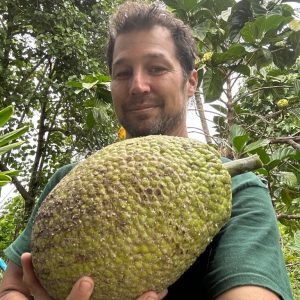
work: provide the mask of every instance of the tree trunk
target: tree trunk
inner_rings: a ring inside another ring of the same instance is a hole
[[[212,140],[209,131],[207,121],[205,115],[204,107],[202,101],[200,92],[199,87],[198,87],[195,93],[195,96],[196,108],[199,114],[200,119],[202,127],[203,132],[205,137],[206,143],[211,144],[212,144]]]

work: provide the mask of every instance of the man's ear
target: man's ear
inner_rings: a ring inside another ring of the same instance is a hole
[[[187,89],[188,95],[189,97],[193,96],[197,88],[198,82],[198,73],[195,69],[193,70],[192,70],[189,76],[188,81],[188,91]]]

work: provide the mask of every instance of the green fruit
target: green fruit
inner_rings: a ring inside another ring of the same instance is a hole
[[[110,299],[123,300],[134,299],[145,291],[151,290],[160,291],[172,284],[184,273],[204,250],[228,219],[231,211],[231,177],[221,161],[218,152],[212,147],[187,138],[164,136],[149,136],[126,140],[107,146],[80,163],[67,175],[61,181],[45,200],[38,213],[33,227],[32,240],[32,254],[35,271],[41,283],[54,299],[65,299],[77,279],[83,275],[93,276],[95,283],[95,288],[92,299]]]
[[[281,99],[277,101],[277,106],[282,109],[287,107],[289,105],[289,101],[286,99]]]

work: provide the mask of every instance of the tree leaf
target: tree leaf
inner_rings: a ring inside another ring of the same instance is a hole
[[[92,109],[89,109],[88,113],[87,114],[86,119],[85,119],[87,127],[91,129],[92,128],[95,126],[96,122],[93,114]]]
[[[10,170],[8,171],[4,171],[0,173],[7,175],[11,177],[18,176],[20,172],[20,170]]]
[[[231,16],[229,20],[230,28],[229,36],[231,41],[236,40],[240,32],[240,30],[244,27],[245,23],[252,19],[253,18],[251,6],[249,1],[247,0],[242,0],[233,5],[232,12]]]
[[[24,141],[20,141],[22,142],[18,142],[10,144],[6,146],[0,147],[0,155],[2,155],[7,152],[10,151],[10,150],[18,147],[24,143]]]
[[[246,77],[250,76],[250,70],[249,66],[240,64],[236,66],[229,66],[229,70],[230,69],[235,72],[243,75],[248,76]]]
[[[273,59],[272,53],[268,49],[260,48],[254,54],[251,54],[251,59],[250,63],[252,66],[255,65],[260,69],[261,68],[267,66],[272,63]]]
[[[244,153],[252,152],[258,149],[259,148],[260,148],[264,147],[268,145],[270,141],[269,139],[260,139],[262,140],[258,140],[252,143],[247,145],[248,146],[245,146],[243,154]]]
[[[5,145],[21,136],[22,135],[29,130],[29,126],[25,126],[21,128],[20,128],[8,133],[3,135],[4,136],[0,136],[0,146],[1,146]]]
[[[228,9],[222,11],[221,13],[221,17],[226,23],[231,15],[232,8],[230,7],[226,8]]]
[[[300,98],[300,79],[296,79],[294,83],[294,87],[295,95],[299,96]]]
[[[214,53],[214,62],[217,64],[233,60],[237,60],[243,58],[246,54],[247,53],[245,49],[242,45],[236,44],[232,44],[228,50],[222,53]]]
[[[216,69],[210,69],[204,73],[203,82],[203,86],[204,98],[206,102],[210,102],[220,98],[221,95],[223,91],[223,87],[225,79],[223,74],[220,70]]]
[[[94,87],[98,82],[98,80],[91,82],[82,82],[82,86],[83,88],[88,90]]]
[[[0,181],[5,182],[6,181],[7,182],[11,182],[11,177],[9,175],[5,174],[4,175],[1,171],[0,176]]]
[[[5,108],[0,111],[0,127],[2,127],[10,118],[14,111],[13,106],[9,105],[11,106],[9,106]]]
[[[285,148],[280,148],[276,151],[270,156],[270,160],[268,164],[264,166],[269,170],[271,170],[273,169],[287,158],[293,157],[296,153],[296,150],[292,148],[287,147]]]
[[[288,23],[289,27],[294,31],[300,31],[300,21],[296,19],[294,19]]]
[[[235,152],[240,154],[242,151],[245,145],[249,139],[249,137],[245,129],[242,127],[238,125],[234,124],[230,129],[230,139],[234,148]]]
[[[76,88],[80,88],[81,90],[82,86],[82,82],[72,80],[70,81],[69,81],[65,84],[69,87]]]
[[[294,241],[295,243],[294,247],[296,247],[299,251],[300,249],[300,230],[299,230],[295,233],[294,237]]]
[[[275,46],[272,50],[273,61],[276,66],[281,69],[288,68],[286,67],[291,67],[295,62],[297,58],[297,57],[294,50],[290,48],[279,48],[278,46],[276,50]]]
[[[227,115],[227,108],[221,105],[215,104],[210,104],[210,106],[225,116]]]
[[[246,130],[242,127],[236,124],[235,123],[232,127],[231,125],[230,132],[230,139],[233,140],[233,138],[238,137],[236,136],[240,136],[247,135],[247,134]]]

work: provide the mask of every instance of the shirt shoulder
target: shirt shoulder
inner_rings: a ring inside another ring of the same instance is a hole
[[[291,291],[280,243],[280,238],[276,216],[266,182],[251,172],[249,172],[232,177],[232,209],[231,218],[214,239],[211,245],[207,273],[205,277],[205,281],[208,288],[209,299],[213,299],[218,295],[235,286],[248,285],[256,285],[264,287],[273,291],[284,299],[292,300]]]

